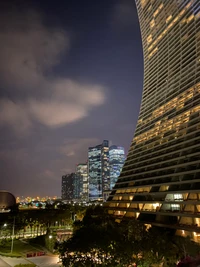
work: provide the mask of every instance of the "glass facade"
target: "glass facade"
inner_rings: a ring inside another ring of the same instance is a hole
[[[100,145],[93,147],[89,147],[88,152],[88,165],[89,183],[89,200],[95,200],[102,197],[102,187],[101,168],[101,145]]]
[[[109,142],[105,139],[102,144],[94,147],[89,147],[88,152],[88,166],[89,186],[89,200],[93,200],[102,199],[103,195],[103,191],[109,189]]]
[[[88,167],[87,163],[83,164],[78,164],[76,168],[77,186],[76,190],[77,199],[81,199],[83,201],[88,201]]]
[[[74,186],[73,195],[73,199],[76,200],[80,200],[82,192],[82,186],[83,186],[82,182],[82,178],[80,174],[76,172],[74,177],[73,188]]]
[[[148,223],[171,227],[182,233],[187,231],[195,233],[200,232],[200,5],[199,0],[136,0],[142,38],[144,61],[144,84],[141,107],[136,129],[129,152],[120,176],[108,200],[109,213],[121,217],[134,217]]]
[[[124,148],[122,147],[116,146],[114,145],[109,148],[109,158],[110,176],[110,190],[113,188],[121,172],[122,168],[124,164],[125,159],[125,155]]]
[[[109,167],[109,142],[106,140],[104,140],[102,144],[101,155],[102,171],[102,183],[103,189],[102,187],[103,192],[110,189],[110,184]]]

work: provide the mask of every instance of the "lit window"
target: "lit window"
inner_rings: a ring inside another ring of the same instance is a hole
[[[167,23],[171,20],[172,16],[171,14],[170,16],[168,16],[167,20],[166,18],[166,23]]]
[[[155,25],[155,20],[153,19],[150,23],[150,28],[153,28]]]
[[[153,15],[155,18],[163,7],[163,4],[161,4],[154,13]]]
[[[193,14],[187,19],[187,23],[188,23],[194,18],[194,14]]]
[[[173,210],[179,210],[180,209],[180,205],[178,204],[171,204],[172,211]]]
[[[183,195],[181,194],[174,194],[174,200],[183,200]]]
[[[144,8],[147,2],[147,0],[141,0],[141,4],[142,8]]]
[[[149,44],[152,40],[152,35],[150,34],[147,39],[147,43]]]

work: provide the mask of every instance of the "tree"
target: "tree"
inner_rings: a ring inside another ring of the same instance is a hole
[[[144,224],[136,220],[122,220],[119,224],[113,219],[115,218],[110,217],[105,209],[99,206],[88,208],[82,221],[78,221],[74,222],[74,233],[71,239],[68,240],[59,245],[59,251],[63,262],[63,266],[72,266],[76,267],[81,266],[88,266],[88,267],[101,265],[112,266],[129,266],[135,263],[138,266],[147,267],[154,266],[157,264],[161,264],[165,267],[172,267],[176,266],[176,262],[187,255],[194,256],[200,252],[199,245],[187,238],[175,236],[173,230],[157,227],[151,227],[148,231]],[[195,258],[195,263],[200,262],[200,258],[198,259]]]
[[[146,231],[146,227],[141,223],[137,221],[124,221],[121,223],[117,223],[113,218],[109,216],[104,208],[97,206],[88,209],[82,222],[77,223],[73,237],[59,246],[59,250],[64,266],[92,266],[92,264],[98,265],[115,266],[119,265],[122,266],[128,266],[134,262],[139,256]]]

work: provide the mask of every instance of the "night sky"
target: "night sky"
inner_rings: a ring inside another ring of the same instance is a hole
[[[61,175],[75,171],[75,164],[87,161],[87,147],[100,144],[103,139],[107,139],[113,144],[124,146],[127,153],[134,133],[141,100],[143,77],[143,65],[142,46],[138,19],[134,0],[65,0],[53,1],[26,0],[22,1],[0,0],[0,7],[0,170],[0,189],[9,191],[18,196],[47,196],[60,196],[61,186]]]

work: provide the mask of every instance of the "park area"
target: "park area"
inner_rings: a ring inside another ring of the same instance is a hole
[[[61,265],[59,264],[58,263],[58,256],[51,254],[48,250],[48,255],[46,249],[40,245],[36,243],[32,244],[30,241],[32,240],[14,240],[13,245],[13,251],[11,254],[11,240],[4,240],[0,245],[0,267],[36,267],[34,266],[44,267],[48,266],[53,267],[57,267]]]
[[[35,244],[34,246],[25,241],[18,240],[14,240],[13,245],[13,251],[11,254],[11,240],[4,240],[4,241],[0,243],[0,255],[4,256],[17,257],[27,257],[27,255],[34,253],[38,253],[42,251],[44,249],[40,247],[41,246]]]

